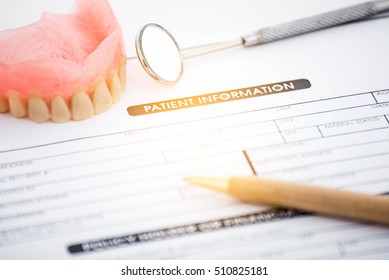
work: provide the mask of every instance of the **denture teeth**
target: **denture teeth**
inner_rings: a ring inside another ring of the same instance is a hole
[[[109,109],[112,105],[113,101],[109,90],[104,80],[100,78],[100,81],[94,92],[92,97],[94,108],[94,112],[97,114],[105,111]]]
[[[68,107],[66,102],[61,96],[57,95],[55,95],[51,100],[50,107],[51,105],[51,110],[52,120],[55,122],[65,122],[71,119],[71,115]]]
[[[9,109],[8,100],[4,97],[0,95],[0,113],[6,112]]]
[[[86,92],[81,90],[81,91],[76,92],[71,98],[70,103],[70,109],[72,116],[73,120],[83,120],[92,117],[94,114],[94,108],[92,103],[89,97]]]
[[[123,93],[126,86],[126,64],[124,60],[120,65],[118,69],[112,70],[111,74],[107,80],[102,77],[97,78],[92,86],[89,90],[91,98],[81,86],[77,87],[70,99],[68,104],[60,93],[56,93],[51,99],[48,104],[39,92],[31,91],[27,100],[23,99],[17,91],[9,90],[7,96],[0,94],[0,114],[9,110],[12,115],[18,118],[28,115],[30,119],[38,123],[42,123],[51,118],[55,122],[65,122],[71,119],[76,120],[83,120],[91,117],[95,114],[101,113],[109,109],[112,105],[118,101]]]
[[[115,72],[110,78],[108,82],[108,87],[112,97],[114,103],[116,103],[119,99],[122,93],[121,83],[119,78],[117,74]]]
[[[11,95],[9,98],[9,105],[10,111],[12,115],[18,118],[24,117],[26,115],[27,111],[26,105],[24,101],[20,98],[11,94]]]
[[[46,102],[43,98],[36,96],[31,96],[28,101],[28,116],[34,121],[38,123],[40,123],[44,122],[48,120],[50,116],[50,114],[48,106]]]

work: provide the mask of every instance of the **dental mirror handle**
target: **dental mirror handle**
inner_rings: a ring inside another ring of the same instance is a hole
[[[243,46],[248,47],[268,43],[279,40],[327,28],[350,22],[362,20],[384,12],[389,11],[389,0],[385,0],[383,1],[377,1],[367,2],[325,13],[281,24],[266,28],[260,29],[254,32],[245,35],[241,37]]]

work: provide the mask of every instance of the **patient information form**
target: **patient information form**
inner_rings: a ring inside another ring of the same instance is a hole
[[[389,89],[381,89],[373,92],[350,93],[331,98],[315,99],[255,110],[132,130],[0,151],[0,257],[5,258],[33,257],[42,258],[307,258],[352,258],[389,257],[389,228],[315,216],[289,209],[274,209],[241,203],[227,196],[188,185],[182,179],[192,174],[227,175],[256,175],[374,194],[387,194],[389,176]]]

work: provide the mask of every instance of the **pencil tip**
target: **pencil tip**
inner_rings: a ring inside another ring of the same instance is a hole
[[[227,191],[229,186],[229,179],[225,177],[211,177],[195,176],[191,176],[185,178],[186,181],[191,184],[203,186],[212,189],[220,191]]]

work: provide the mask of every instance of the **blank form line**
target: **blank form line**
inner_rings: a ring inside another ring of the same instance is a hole
[[[316,149],[312,150],[304,151],[304,153],[312,153],[325,151],[330,150],[340,150],[345,148],[361,146],[380,143],[389,142],[389,139],[384,139],[386,140],[373,141],[357,143],[358,144],[350,144],[333,147],[330,147],[322,149]],[[282,156],[272,157],[267,158],[259,160],[253,162],[261,162],[265,160],[269,160],[274,161],[274,160],[278,161],[294,157],[303,154],[300,152],[297,153],[287,154]],[[319,141],[322,139],[308,139],[311,140],[315,140]],[[251,148],[253,149],[248,149],[248,151],[253,150],[256,148]],[[305,139],[304,142],[306,141]]]
[[[47,169],[34,170],[33,172],[37,173],[44,172],[50,172],[72,168],[79,167],[96,164],[100,163],[104,163],[108,164],[110,162],[119,160],[128,159],[134,157],[145,156],[151,154],[158,154],[156,153],[142,153],[144,154],[139,154],[135,155],[118,157],[106,159],[102,159],[100,160],[87,162],[76,164],[65,165],[56,167],[55,168]],[[21,173],[18,173],[1,177],[0,178],[0,182],[2,178],[3,179],[13,176],[17,176],[25,174],[25,172]],[[152,164],[148,165],[146,164],[144,165],[138,165],[137,168],[140,167],[150,167],[156,164]],[[161,164],[163,163],[159,163],[157,164]]]
[[[126,197],[131,197],[131,194],[126,196],[121,196],[113,197],[105,199],[92,200],[84,202],[71,204],[57,207],[49,207],[44,210],[35,210],[39,212],[36,216],[49,215],[54,211],[59,210],[64,210],[75,207],[82,206],[92,206],[98,204],[102,202],[112,202],[116,200],[119,200]],[[94,212],[89,213],[88,215],[98,215],[103,216],[107,214],[110,214],[123,212],[127,212],[133,210],[137,210],[141,208],[137,204],[136,207],[131,206],[118,208],[119,209],[113,210],[112,209],[108,212],[102,212],[99,208]],[[26,218],[23,216],[5,216],[0,218],[0,223],[3,223],[9,220],[15,221]],[[172,197],[171,199],[162,201],[158,203],[158,206],[168,205],[175,201]],[[16,215],[25,215],[31,212],[26,212],[24,213],[19,213]],[[0,234],[2,233],[0,230]]]
[[[280,130],[280,134],[283,131],[293,130],[297,130],[302,129],[316,127],[320,130],[319,131],[323,137],[323,138],[336,136],[340,135],[344,135],[361,132],[366,131],[377,130],[381,129],[385,129],[388,127],[382,127],[366,129],[353,131],[347,131],[347,132],[330,135],[323,135],[322,130],[321,132],[320,126],[323,126],[328,125],[333,123],[335,122],[331,122],[329,123],[321,123],[317,125],[313,125],[305,126],[298,127],[291,129]],[[341,122],[350,122],[359,120],[365,118],[363,117],[359,118],[349,119],[342,119]],[[368,116],[371,117],[385,117],[385,115],[375,115],[373,116]],[[287,141],[290,142],[294,142],[292,141]],[[311,139],[307,139],[305,140],[309,140]]]
[[[352,258],[357,258],[355,257],[374,255],[382,253],[384,253],[387,255],[389,255],[389,247],[380,247],[382,248],[378,248],[371,250],[369,250],[369,249],[352,252],[351,255],[349,252],[346,256],[347,259]],[[366,259],[365,257],[364,259]]]
[[[338,186],[337,188],[340,189],[347,189],[349,190],[353,188],[362,186],[363,185],[375,184],[378,183],[385,182],[389,181],[389,178],[384,178],[386,179],[375,180],[359,181],[358,183],[348,184],[343,184]],[[387,165],[383,166],[379,166],[372,168],[360,169],[352,172],[354,173],[370,171],[372,170],[387,169],[387,167],[389,171],[389,166]],[[331,175],[327,175],[329,176],[317,177],[315,177],[301,180],[301,181],[298,182],[309,182],[313,180],[319,180],[325,178],[331,177]],[[378,195],[383,195],[381,194],[380,194]]]
[[[288,171],[297,169],[309,167],[314,166],[318,166],[327,164],[336,163],[354,160],[357,159],[364,159],[378,156],[383,155],[389,155],[389,151],[388,153],[383,153],[373,154],[362,156],[356,157],[352,157],[341,159],[333,160],[329,161],[325,161],[316,163],[312,163],[308,165],[304,165],[296,166],[292,168],[276,169],[262,173],[263,174],[276,173]],[[352,170],[357,171],[363,170],[365,169],[354,169]]]
[[[147,166],[134,167],[118,169],[104,172],[93,173],[88,175],[83,175],[70,178],[62,179],[58,180],[54,180],[37,183],[39,187],[40,186],[43,185],[59,183],[60,182],[64,182],[82,179],[93,177],[103,176],[105,175],[117,173],[127,172],[131,170],[135,170],[153,167],[160,165],[164,165],[160,163],[157,164],[155,164]],[[20,186],[20,188],[28,187],[30,185],[22,185],[24,186]],[[8,177],[9,176],[5,176],[4,178]]]
[[[43,213],[49,213],[52,211],[65,209],[75,207],[82,206],[86,206],[96,204],[103,202],[111,202],[116,200],[120,200],[127,197],[131,197],[133,198],[138,196],[142,197],[143,195],[142,194],[136,195],[135,196],[132,192],[131,194],[127,194],[123,195],[124,194],[108,197],[108,196],[103,198],[88,200],[80,201],[82,202],[63,204],[65,205],[57,206],[45,207],[41,209],[33,210],[34,211],[39,211]],[[172,190],[172,188],[168,188],[164,189],[161,189],[153,192],[153,194],[163,193],[167,190]],[[1,217],[0,215],[0,222],[5,221],[3,220],[15,218],[15,216],[9,216]],[[31,211],[26,211],[25,213],[21,212],[17,214],[26,214],[30,212]],[[161,204],[165,204],[165,201],[162,203]],[[171,200],[168,201],[171,202]]]
[[[349,188],[353,188],[358,187],[362,185],[370,185],[380,183],[387,182],[389,181],[389,177],[387,178],[386,178],[378,180],[367,180],[369,181],[360,182],[352,184],[345,184],[340,187],[346,189]]]

